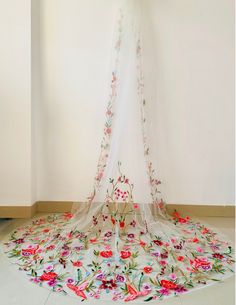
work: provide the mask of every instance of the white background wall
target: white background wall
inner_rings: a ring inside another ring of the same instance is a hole
[[[30,69],[31,65],[30,48],[31,41],[30,37],[31,15],[31,11],[30,0],[7,0],[9,1],[0,0],[0,139],[1,143],[0,150],[0,201],[1,205],[31,205],[31,108],[31,102]]]
[[[155,106],[156,125],[153,133],[155,140],[155,150],[159,172],[163,182],[162,188],[166,202],[201,204],[234,204],[234,149],[233,134],[234,130],[233,71],[233,0],[145,0],[152,26],[150,33],[154,34],[153,41],[153,51],[155,55],[156,90],[157,100]],[[95,171],[102,131],[106,101],[108,75],[114,11],[114,1],[106,0],[40,0],[40,56],[35,57],[34,62],[40,69],[36,88],[40,88],[41,95],[34,107],[33,135],[36,139],[34,152],[36,180],[36,200],[84,200],[91,188]],[[16,17],[10,22],[6,18],[6,12],[1,11],[1,20],[8,28],[7,33],[1,28],[1,53],[3,44],[8,62],[0,56],[1,65],[6,69],[0,71],[1,86],[0,91],[1,100],[0,105],[4,124],[0,131],[3,154],[0,159],[1,180],[0,203],[28,203],[27,197],[28,175],[30,154],[28,150],[30,134],[28,122],[30,112],[24,106],[29,103],[27,92],[28,88],[23,79],[27,79],[28,52],[18,46],[29,43],[20,36],[14,24],[18,22],[24,23],[25,31],[29,31],[27,22],[17,1],[0,1],[1,5],[7,6],[11,14],[15,11]],[[13,41],[19,51],[12,48]],[[19,122],[16,128],[11,122]],[[11,63],[16,62],[17,70]],[[8,37],[12,29],[12,38]]]

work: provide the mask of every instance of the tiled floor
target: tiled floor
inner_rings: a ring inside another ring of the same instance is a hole
[[[0,254],[0,304],[7,305],[73,305],[80,304],[80,301],[76,298],[63,296],[30,283],[22,273],[18,271],[16,266],[11,265],[1,249]],[[167,299],[161,302],[157,301],[153,304],[174,305],[234,305],[234,278],[232,277],[224,282],[188,293],[179,297]],[[230,240],[234,241],[234,218],[206,217],[200,219],[215,228],[219,228]],[[6,235],[16,227],[24,223],[25,220],[0,220],[0,242],[4,241]],[[103,304],[107,303],[103,301],[95,301],[91,300],[84,303],[88,305]],[[125,304],[117,302],[113,304]]]

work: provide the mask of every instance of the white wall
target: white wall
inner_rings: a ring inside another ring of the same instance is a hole
[[[31,182],[31,189],[32,203],[36,202],[39,197],[37,186],[38,174],[38,168],[43,155],[41,154],[42,148],[42,128],[40,124],[42,114],[41,113],[41,105],[42,101],[41,90],[41,61],[40,28],[40,1],[36,0],[31,0]]]
[[[1,142],[0,153],[0,205],[31,205],[31,98],[30,69],[31,65],[30,46],[30,41],[31,11],[30,0],[7,0],[9,1],[0,0],[0,138]]]
[[[33,50],[33,77],[32,110],[30,106],[29,73],[30,66],[29,43],[30,27],[28,1],[0,0],[0,7],[4,5],[4,10],[0,9],[0,44],[0,83],[5,85],[0,85],[0,136],[1,140],[0,177],[0,204],[30,204],[31,200],[83,200],[91,189],[101,140],[107,89],[104,85],[108,80],[109,60],[111,45],[114,1],[106,0],[41,0],[40,35],[35,24],[37,36],[32,40]],[[163,186],[164,196],[168,202],[200,204],[234,204],[233,106],[233,0],[145,0],[153,28],[149,31],[154,33],[153,50],[155,54],[156,90],[157,100],[155,106],[156,123],[154,136],[156,145],[154,149]],[[33,180],[36,184],[36,190],[31,194]],[[35,162],[35,168],[29,165],[32,158]],[[36,50],[40,40],[40,55]]]
[[[159,118],[158,128],[163,132],[158,133],[159,145],[161,151],[159,157],[159,166],[165,183],[165,191],[168,201],[184,203],[210,203],[219,204],[234,203],[234,66],[234,0],[172,0],[170,1],[148,1],[152,6],[151,15],[156,41],[156,55],[158,75],[157,83],[158,91],[159,111],[157,110]]]
[[[107,0],[71,1],[43,0],[41,8],[41,34],[42,90],[43,100],[41,105],[42,111],[41,126],[43,133],[42,137],[43,141],[42,145],[43,151],[41,155],[38,177],[38,188],[41,200],[83,200],[91,190],[97,162],[102,134],[104,115],[107,97],[109,62],[113,17],[113,1]]]

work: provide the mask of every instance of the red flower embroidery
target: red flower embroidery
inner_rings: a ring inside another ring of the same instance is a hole
[[[120,224],[120,228],[124,228],[125,224],[125,222],[124,221],[120,221],[119,224]]]
[[[104,172],[101,172],[97,174],[96,179],[96,180],[100,181],[102,179],[103,173]]]
[[[192,241],[192,242],[197,243],[199,242],[198,238],[194,237]]]
[[[46,246],[46,250],[54,250],[55,249],[55,245],[51,245],[47,247]]]
[[[115,225],[116,222],[114,218],[112,216],[111,220],[113,225]]]
[[[108,251],[101,251],[100,254],[102,257],[107,258],[111,257],[113,254],[114,253],[110,250]]]
[[[25,256],[35,255],[36,254],[38,249],[39,249],[39,245],[38,245],[34,248],[22,249],[22,255]]]
[[[195,269],[201,268],[205,270],[209,269],[210,267],[211,269],[211,263],[204,258],[195,258],[194,260],[190,260],[191,265],[193,265]]]
[[[217,259],[221,259],[220,260],[224,258],[224,256],[223,255],[218,253],[214,253],[213,255],[212,253],[212,257]]]
[[[161,280],[160,282],[161,286],[167,289],[171,289],[170,290],[178,288],[178,285],[170,281],[166,280]]]
[[[53,272],[47,272],[49,273],[45,273],[40,276],[40,280],[43,281],[47,281],[52,280],[56,278],[57,278],[58,274],[57,276],[57,273]]]
[[[108,280],[102,280],[102,283],[99,288],[102,289],[107,289],[112,290],[116,288],[117,286],[117,284],[115,283],[113,279],[111,280],[106,281]]]
[[[67,219],[71,219],[73,216],[73,214],[68,212],[64,213],[63,216]]]
[[[203,235],[209,232],[209,229],[205,228],[200,232],[203,234]]]
[[[149,266],[147,266],[143,268],[144,273],[148,273],[147,274],[152,272],[153,268]]]
[[[73,266],[76,267],[81,267],[82,266],[82,262],[80,261],[75,261],[74,263],[73,261]]]
[[[140,241],[140,246],[144,247],[146,244],[144,241]]]
[[[185,257],[183,256],[179,256],[178,255],[177,260],[181,262],[184,261]]]
[[[126,259],[130,257],[131,256],[131,252],[129,251],[121,251],[120,255],[122,259]]]
[[[111,131],[111,127],[110,129],[109,127],[105,129],[105,134],[110,135],[112,130]]]
[[[172,215],[174,220],[178,221],[180,223],[187,223],[185,222],[189,221],[190,217],[188,216],[184,218],[180,217],[180,215],[176,210]]]
[[[109,116],[112,116],[114,114],[110,111],[112,110],[107,110],[106,114]]]
[[[180,218],[180,214],[176,211],[172,214],[174,220],[178,220]]]
[[[153,240],[154,243],[158,246],[162,246],[163,244],[163,242],[159,240]]]

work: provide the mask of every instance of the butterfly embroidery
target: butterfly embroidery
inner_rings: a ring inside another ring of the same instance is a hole
[[[87,298],[84,292],[83,292],[88,286],[88,282],[86,282],[78,286],[75,286],[71,284],[67,284],[67,287],[75,292],[76,294],[77,295],[83,298],[83,299],[87,299]]]
[[[144,296],[148,295],[150,291],[146,290],[140,291],[136,291],[132,286],[128,285],[127,284],[127,288],[130,295],[126,298],[123,300],[126,302],[131,301],[137,298],[137,297]]]

